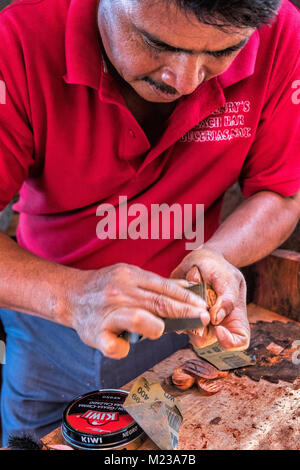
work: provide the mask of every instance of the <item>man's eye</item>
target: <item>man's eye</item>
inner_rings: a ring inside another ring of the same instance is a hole
[[[165,52],[166,50],[164,48],[152,43],[148,40],[145,38],[143,38],[143,41],[147,48],[153,52],[154,50],[157,53]]]
[[[230,50],[226,51],[227,50],[223,51],[209,52],[208,56],[209,55],[217,58],[224,57],[232,55],[234,51]]]
[[[153,43],[148,39],[144,37],[143,36],[143,41],[146,46],[150,51],[158,53],[169,52],[171,52],[166,48],[157,44]],[[215,58],[219,58],[231,56],[235,51],[233,50],[225,50],[223,51],[207,52],[207,55]],[[177,52],[175,49],[172,52]]]

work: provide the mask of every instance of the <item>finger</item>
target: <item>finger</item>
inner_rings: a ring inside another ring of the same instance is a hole
[[[192,268],[195,273],[197,269],[199,271],[196,275],[197,277],[198,273],[199,273],[201,278],[201,275],[199,269],[199,268],[196,264],[191,267],[191,262],[186,259],[184,259],[172,272],[170,276],[171,279],[178,278],[186,279],[187,275],[187,273],[191,271]],[[197,280],[194,282],[203,282]]]
[[[102,352],[104,356],[114,359],[121,359],[127,356],[130,350],[130,346],[128,342],[124,339],[120,338],[115,334],[108,330],[101,330],[97,338],[97,342],[96,347]]]
[[[216,291],[218,295],[217,301],[214,306],[210,308],[211,320],[213,324],[218,325],[223,322],[223,320],[231,314],[238,305],[246,305],[246,295],[247,293],[245,279],[240,275],[232,278],[229,282],[225,282],[221,287],[222,290]]]
[[[240,329],[238,333],[236,332],[232,332],[228,329],[222,326],[216,326],[215,329],[216,336],[222,348],[226,350],[239,351],[247,349],[249,346],[250,335],[247,329]]]
[[[223,296],[219,297],[215,304],[210,307],[209,311],[212,324],[216,325],[221,323],[227,315],[229,315],[234,307],[233,299],[228,294]],[[202,283],[203,279],[200,271],[197,266],[193,266],[186,276],[186,279],[191,282],[195,282]],[[198,336],[201,335],[198,331]]]
[[[102,322],[102,328],[113,333],[117,336],[125,330],[131,332],[139,334],[151,339],[157,339],[163,334],[165,325],[162,319],[141,308],[120,308],[108,315]]]
[[[191,305],[187,302],[180,302],[159,294],[154,294],[151,292],[144,291],[139,294],[137,301],[142,308],[162,318],[201,318],[202,324],[207,325],[210,321],[210,316],[206,306],[206,302],[199,297],[198,306]],[[186,290],[186,298],[189,297],[190,292]]]
[[[229,316],[234,307],[234,298],[232,294],[229,289],[224,294],[218,297],[216,303],[211,307],[209,311],[210,313],[210,317],[212,324],[217,325],[221,323],[228,314]],[[197,266],[193,266],[187,274],[186,279],[191,282],[203,283],[203,280],[200,270]]]
[[[212,324],[219,325],[225,318],[225,317],[230,315],[235,307],[235,303],[238,302],[238,295],[233,294],[229,289],[226,293],[217,297],[216,303],[211,307],[209,311]]]
[[[189,283],[183,279],[179,280],[167,279],[151,273],[144,271],[142,276],[139,280],[138,286],[140,289],[164,296],[181,302],[196,306],[203,307],[203,299],[199,296],[191,291],[184,288],[189,286]]]
[[[217,325],[221,323],[226,316],[230,315],[234,307],[235,302],[238,298],[239,292],[239,283],[232,277],[227,280],[222,276],[219,278],[214,279],[213,288],[217,295],[217,300],[214,306],[209,309],[210,317],[212,324]],[[191,282],[196,282],[200,283],[204,281],[200,271],[199,267],[195,265],[190,269],[186,275],[186,279]],[[179,265],[179,272],[173,272],[172,275],[177,275],[182,274],[182,269]]]
[[[186,288],[190,286],[190,282],[187,281],[189,280],[181,279],[173,279],[173,283],[174,282],[179,286],[183,288]]]

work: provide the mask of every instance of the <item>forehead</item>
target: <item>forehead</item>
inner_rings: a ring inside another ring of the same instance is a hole
[[[191,49],[220,49],[228,47],[250,36],[253,31],[251,28],[243,28],[239,29],[235,27],[226,28],[226,31],[216,27],[199,22],[192,12],[185,11],[179,8],[175,0],[119,0],[121,10],[126,19],[133,30],[137,29],[146,31],[164,42],[169,43],[178,48]]]

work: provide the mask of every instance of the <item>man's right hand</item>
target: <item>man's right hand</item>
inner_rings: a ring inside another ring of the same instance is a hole
[[[140,334],[151,339],[158,339],[164,332],[164,323],[161,317],[201,317],[203,324],[208,325],[210,318],[205,303],[200,297],[184,288],[188,286],[188,282],[183,280],[167,279],[153,273],[131,265],[123,264],[117,264],[94,271],[77,271],[72,281],[72,285],[68,285],[68,292],[65,308],[70,321],[70,326],[74,328],[83,342],[92,347],[98,349],[106,356],[116,359],[120,359],[128,355],[130,346],[128,342],[119,336],[125,330]]]

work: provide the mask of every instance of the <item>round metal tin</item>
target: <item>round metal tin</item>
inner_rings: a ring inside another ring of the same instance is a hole
[[[61,430],[65,441],[74,448],[94,450],[107,449],[135,449],[144,441],[145,435],[142,429],[127,412],[122,406],[129,392],[122,390],[106,389],[102,389],[85,394],[74,399],[64,410]]]

